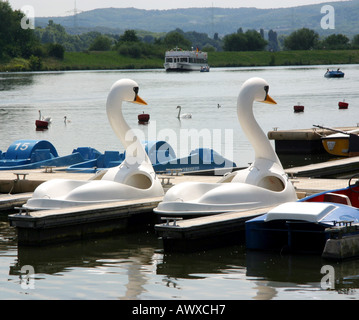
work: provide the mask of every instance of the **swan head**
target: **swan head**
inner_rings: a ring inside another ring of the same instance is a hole
[[[121,101],[125,101],[144,105],[148,105],[147,104],[138,94],[139,90],[139,88],[138,84],[134,81],[130,79],[122,79],[117,81],[116,81],[111,88],[110,92],[108,97],[107,104],[110,105],[113,103],[117,104],[117,103]]]
[[[246,81],[243,85],[240,92],[239,97],[239,101],[243,104],[245,105],[249,103],[254,101],[266,103],[271,104],[276,104],[275,100],[269,96],[268,91],[269,93],[269,85],[264,79],[255,77]]]

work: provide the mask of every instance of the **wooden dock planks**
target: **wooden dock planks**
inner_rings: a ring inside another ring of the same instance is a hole
[[[161,197],[154,198],[142,199],[129,201],[113,202],[105,204],[75,207],[64,209],[48,210],[29,212],[24,211],[21,213],[9,215],[10,226],[16,227],[18,235],[18,243],[22,245],[40,245],[63,241],[78,240],[89,236],[115,232],[135,226],[142,226],[154,219],[153,210],[163,198]]]
[[[298,167],[290,168],[286,169],[285,171],[289,176],[306,177],[316,178],[341,175],[345,174],[349,174],[355,172],[359,172],[359,157],[352,157],[348,158],[341,159],[325,162]]]
[[[175,226],[169,217],[168,221],[162,224],[158,224],[154,226],[156,232],[162,240],[165,252],[183,252],[200,250],[204,250],[213,247],[222,245],[224,243],[236,244],[243,238],[244,225],[246,221],[265,213],[273,207],[265,207],[256,209],[248,210],[241,212],[235,212],[225,213],[202,217],[178,221],[177,220]]]

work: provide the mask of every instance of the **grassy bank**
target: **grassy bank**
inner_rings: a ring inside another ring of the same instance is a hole
[[[320,65],[343,64],[359,64],[359,50],[312,50],[310,51],[283,51],[271,53],[272,52],[216,52],[209,54],[209,62],[211,66],[222,67],[270,66],[302,65]]]
[[[260,66],[312,65],[359,64],[359,50],[312,50],[310,51],[284,51],[272,53],[273,52],[213,52],[209,53],[209,63],[211,67],[237,67]],[[54,58],[45,58],[41,59],[41,71],[69,70],[98,70],[121,69],[140,69],[163,68],[163,59],[157,58],[141,58],[137,59],[119,55],[117,52],[111,51],[105,52],[66,52],[63,60],[59,60]],[[0,63],[0,71],[31,71],[31,66],[28,60],[16,58],[11,60]]]

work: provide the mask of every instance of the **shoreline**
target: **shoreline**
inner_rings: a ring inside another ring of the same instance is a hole
[[[324,65],[329,66],[334,65],[359,64],[359,50],[312,50],[308,51],[288,51],[270,52],[266,51],[248,52],[209,52],[209,63],[211,68],[226,67],[257,67],[280,66],[297,66]],[[41,59],[41,68],[35,70],[30,68],[29,60],[21,58],[14,58],[6,63],[0,63],[0,72],[49,71],[65,71],[124,70],[163,69],[163,59],[146,57],[138,58],[124,57],[113,51],[109,51],[99,52],[93,51],[91,52],[66,52],[63,60],[59,60],[54,58],[45,58]]]

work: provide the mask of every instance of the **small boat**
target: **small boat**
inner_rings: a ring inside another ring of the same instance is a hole
[[[72,154],[63,156],[59,156],[57,150],[49,141],[43,140],[17,140],[8,147],[7,152],[0,152],[0,170],[26,170],[35,169],[48,166],[59,167],[66,167],[74,164],[83,162],[87,160],[91,157],[97,157],[101,154],[95,149],[86,147],[80,148],[73,150]]]
[[[247,249],[252,250],[299,252],[307,252],[318,253],[323,251],[328,239],[338,232],[340,232],[340,226],[349,227],[351,231],[349,235],[359,234],[359,230],[356,226],[359,222],[359,185],[351,182],[354,177],[349,180],[349,186],[345,188],[324,192],[310,196],[294,202],[287,202],[273,208],[265,214],[250,220],[245,223],[246,245]],[[343,237],[349,234],[342,234]]]
[[[207,148],[199,148],[191,151],[189,155],[186,157],[177,158],[175,152],[169,143],[165,141],[143,141],[142,144],[151,162],[155,172],[165,172],[172,169],[179,169],[183,172],[188,172],[208,170],[225,169],[231,170],[237,165],[233,162],[223,157],[214,150]],[[67,168],[66,171],[93,173],[120,165],[125,158],[125,152],[121,153],[117,151],[105,151],[105,153],[94,159],[72,165]]]
[[[206,66],[202,66],[200,70],[200,72],[209,72],[209,66],[208,65]]]
[[[51,117],[43,117],[41,113],[41,110],[38,110],[39,115],[39,119],[35,121],[36,128],[41,130],[46,129],[47,129],[49,124],[51,124],[52,120]]]
[[[203,52],[198,50],[199,49],[188,51],[190,50],[183,50],[177,47],[172,50],[166,51],[165,56],[165,60],[164,67],[166,71],[201,71],[202,67],[209,71],[208,59],[207,52]]]
[[[85,160],[81,162],[73,164],[67,167],[65,171],[69,172],[94,173],[106,169],[118,166],[124,161],[125,157],[125,153],[121,153],[118,151],[106,151],[97,157],[89,157]]]
[[[298,113],[300,112],[304,112],[304,106],[299,104],[297,105],[296,105],[293,107],[294,111],[294,112]]]
[[[263,79],[254,77],[244,82],[240,90],[237,101],[237,117],[242,129],[253,147],[255,156],[254,161],[249,167],[226,174],[215,183],[188,181],[176,184],[167,191],[163,199],[153,211],[160,216],[167,217],[182,217],[205,216],[228,212],[238,212],[275,205],[288,201],[294,201],[298,199],[293,185],[287,176],[267,136],[254,117],[253,106],[255,101],[272,104],[277,104],[268,93],[270,85]]]
[[[37,129],[48,129],[49,122],[44,120],[36,120],[35,123]]]
[[[183,172],[206,171],[214,170],[219,170],[222,176],[226,172],[232,171],[236,167],[236,163],[230,160],[225,158],[221,155],[212,149],[208,148],[198,148],[191,151],[189,155],[185,157],[177,158],[175,156],[171,159],[165,159],[165,161],[154,163],[153,166],[156,172],[162,172],[173,169],[179,169]]]
[[[338,104],[339,109],[348,109],[349,104],[348,103],[344,101],[342,103],[341,100]]]
[[[359,128],[349,131],[344,131],[336,129],[319,126],[314,126],[321,128],[330,130],[336,133],[327,135],[321,138],[323,146],[326,152],[332,155],[344,157],[348,157],[359,156]]]
[[[143,113],[138,115],[138,119],[139,123],[144,124],[144,123],[148,123],[150,118],[150,115],[148,114]]]
[[[339,69],[335,71],[336,70],[329,71],[329,69],[327,69],[327,71],[324,76],[327,78],[343,78],[345,74],[341,71]]]

